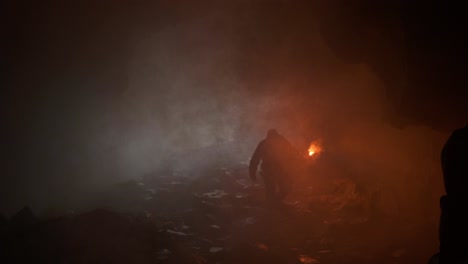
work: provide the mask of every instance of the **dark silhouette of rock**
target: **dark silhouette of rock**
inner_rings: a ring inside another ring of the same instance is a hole
[[[468,81],[464,65],[468,54],[465,47],[467,42],[465,25],[467,20],[461,2],[433,1],[421,3],[417,1],[375,1],[365,0],[351,1],[335,0],[323,2],[320,18],[320,30],[323,41],[339,58],[349,63],[367,63],[386,85],[386,95],[391,103],[385,113],[387,120],[397,127],[405,127],[411,124],[422,124],[438,129],[448,131],[465,119],[468,113],[468,108],[465,102],[468,95]]]
[[[24,228],[32,225],[36,223],[37,223],[38,219],[37,218],[33,213],[30,207],[26,206],[25,206],[11,218],[10,223],[13,228]]]
[[[5,216],[4,215],[0,213],[0,231],[2,231],[5,227],[6,229],[7,224],[7,220]]]
[[[3,263],[157,263],[157,250],[161,245],[156,227],[146,222],[138,221],[129,216],[104,209],[99,209],[91,212],[82,214],[75,217],[63,217],[46,220],[36,220],[35,224],[24,229],[13,228],[8,230],[2,241],[4,251],[0,254]],[[30,223],[32,215],[29,209],[24,209],[13,219],[18,223]]]

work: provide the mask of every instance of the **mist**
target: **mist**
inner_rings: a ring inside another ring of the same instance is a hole
[[[402,113],[396,113],[386,80],[372,64],[366,62],[350,63],[338,55],[323,37],[321,4],[303,5],[299,3],[251,1],[214,2],[164,1],[141,4],[77,1],[70,5],[50,3],[9,3],[6,12],[21,13],[25,16],[6,16],[11,25],[5,50],[6,69],[4,76],[5,95],[2,100],[6,131],[4,149],[6,165],[3,170],[0,211],[11,214],[26,204],[39,211],[52,206],[77,205],[91,193],[105,185],[143,177],[168,167],[186,171],[197,170],[205,166],[221,166],[220,157],[227,157],[232,164],[246,162],[269,128],[275,128],[289,139],[297,149],[305,151],[312,140],[321,140],[325,150],[341,158],[351,173],[366,184],[384,186],[389,197],[397,196],[399,209],[388,206],[389,214],[398,214],[437,221],[438,200],[443,191],[439,154],[449,130],[434,129],[434,125],[416,121]],[[389,115],[406,120],[406,127],[395,126]],[[396,65],[403,48],[395,44],[394,49]],[[396,79],[405,77],[404,70],[395,72]]]

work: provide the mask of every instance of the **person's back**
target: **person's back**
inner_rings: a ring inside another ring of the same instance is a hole
[[[279,171],[283,172],[287,171],[288,161],[291,155],[291,146],[289,142],[282,136],[278,134],[270,136],[265,141],[264,151],[262,159],[262,171],[275,171],[279,170]]]
[[[290,187],[290,177],[288,173],[290,169],[292,154],[293,154],[292,145],[282,136],[275,130],[271,129],[268,133],[266,138],[259,143],[254,153],[250,162],[250,176],[252,181],[256,182],[256,176],[258,165],[261,160],[261,173],[267,193],[268,198],[271,200],[280,200],[284,198],[288,192]]]

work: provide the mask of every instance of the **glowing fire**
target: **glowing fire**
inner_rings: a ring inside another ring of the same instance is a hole
[[[319,145],[315,143],[311,143],[308,149],[308,154],[309,156],[313,156],[315,154],[320,152],[321,150],[320,146]]]

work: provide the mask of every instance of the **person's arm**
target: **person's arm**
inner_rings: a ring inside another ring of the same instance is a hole
[[[263,141],[261,141],[258,145],[254,152],[250,161],[249,168],[249,175],[252,181],[255,182],[257,181],[256,176],[259,163],[261,159],[263,146]]]

